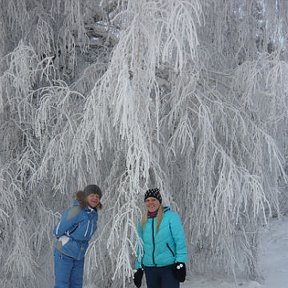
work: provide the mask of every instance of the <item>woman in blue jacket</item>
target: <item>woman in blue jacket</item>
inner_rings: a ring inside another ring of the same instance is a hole
[[[141,287],[143,272],[145,272],[147,287],[150,288],[180,288],[180,282],[185,282],[186,273],[187,249],[185,235],[182,223],[178,213],[172,211],[167,207],[162,207],[162,198],[159,189],[156,188],[147,190],[144,197],[145,204],[147,211],[138,227],[138,233],[143,242],[143,249],[142,254],[139,249],[135,265],[136,271],[134,275],[134,283],[137,288]]]
[[[102,190],[96,185],[87,185],[83,191],[78,191],[76,194],[76,200],[72,207],[64,211],[59,223],[54,229],[54,234],[57,238],[54,247],[54,262],[55,284],[55,288],[82,288],[83,282],[84,261],[84,257],[89,244],[89,241],[96,230],[98,217],[97,210],[103,208],[100,200],[102,196]]]

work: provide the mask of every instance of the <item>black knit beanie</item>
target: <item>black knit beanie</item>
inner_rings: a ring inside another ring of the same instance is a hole
[[[92,184],[93,185],[88,185],[85,187],[83,192],[84,192],[85,197],[89,196],[91,194],[97,194],[99,197],[100,199],[102,196],[102,192],[100,188],[96,185]]]
[[[159,188],[155,188],[147,190],[144,197],[144,202],[148,197],[152,197],[157,199],[160,203],[160,204],[162,203],[162,199]]]

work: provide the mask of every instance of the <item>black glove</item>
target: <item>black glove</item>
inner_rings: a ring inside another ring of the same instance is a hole
[[[140,268],[134,273],[133,279],[134,283],[137,288],[140,288],[142,283],[143,271],[143,270],[144,269]]]
[[[175,263],[174,267],[175,275],[178,281],[180,282],[184,282],[186,277],[186,267],[185,263],[180,262],[176,262],[178,263]]]

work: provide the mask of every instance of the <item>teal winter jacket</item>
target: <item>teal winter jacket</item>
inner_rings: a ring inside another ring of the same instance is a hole
[[[98,216],[96,209],[88,208],[80,208],[78,201],[75,201],[73,206],[66,210],[64,212],[57,226],[55,227],[53,232],[57,239],[56,239],[54,247],[60,252],[75,259],[79,260],[84,257],[89,244],[89,241],[96,230],[97,226],[97,222]]]
[[[160,224],[158,233],[156,233],[157,217],[153,218],[147,218],[147,221],[143,230],[140,224],[138,226],[138,233],[143,242],[143,254],[141,258],[141,249],[138,249],[135,267],[137,269],[143,266],[154,267],[161,267],[170,265],[179,262],[185,263],[188,257],[184,229],[180,218],[177,212],[172,212],[169,207],[165,207],[161,223]]]

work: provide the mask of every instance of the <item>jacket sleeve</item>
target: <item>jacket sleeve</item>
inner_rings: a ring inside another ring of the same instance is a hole
[[[188,256],[187,248],[186,243],[186,239],[184,229],[179,214],[173,211],[173,215],[170,223],[172,236],[175,242],[176,248],[176,262],[183,262],[183,263],[187,262]]]
[[[78,223],[79,225],[79,217],[81,209],[77,206],[78,207],[72,207],[64,211],[64,212],[58,224],[54,229],[53,233],[57,238],[62,236],[63,235],[69,235],[75,228],[76,230]]]
[[[142,228],[140,224],[138,224],[137,229],[138,234],[139,238],[138,243],[137,241],[136,255],[135,268],[136,270],[142,267],[143,248],[143,235]]]

